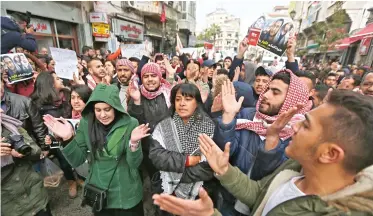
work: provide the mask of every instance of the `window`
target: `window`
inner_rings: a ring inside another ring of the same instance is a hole
[[[187,11],[186,1],[183,1],[182,7],[182,11]]]
[[[231,37],[232,35],[233,34],[228,34],[228,37]]]
[[[50,48],[48,47],[66,48],[74,50],[79,53],[77,37],[76,28],[76,24],[60,21],[37,17],[32,16],[30,20],[30,24],[37,30],[34,34],[39,50],[43,47]],[[10,15],[14,12],[8,11],[8,14]]]
[[[186,13],[182,13],[182,19],[187,19],[187,14]]]

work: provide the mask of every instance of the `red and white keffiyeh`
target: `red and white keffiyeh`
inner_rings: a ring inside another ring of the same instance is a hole
[[[290,74],[290,83],[286,97],[284,102],[278,114],[274,116],[269,116],[264,114],[259,111],[259,107],[263,99],[264,93],[268,90],[270,82],[274,79],[272,75],[271,79],[260,96],[256,108],[256,113],[253,121],[245,119],[237,119],[236,130],[246,129],[254,132],[261,136],[266,136],[267,128],[277,119],[279,115],[287,111],[298,104],[302,104],[305,106],[297,112],[290,121],[280,132],[279,137],[284,140],[290,138],[294,133],[293,129],[290,127],[294,124],[299,121],[304,120],[304,114],[310,110],[312,106],[312,102],[309,98],[309,93],[307,87],[297,76],[293,74],[291,70],[285,69],[276,73],[284,72]]]
[[[141,79],[145,73],[153,73],[157,75],[160,79],[160,86],[157,91],[151,92],[145,89],[144,85],[140,85],[140,91],[143,96],[148,99],[151,100],[162,94],[164,95],[166,101],[167,107],[171,107],[170,99],[170,95],[172,87],[170,83],[168,83],[164,78],[163,80],[161,70],[158,64],[154,63],[148,63],[142,68],[141,73]]]

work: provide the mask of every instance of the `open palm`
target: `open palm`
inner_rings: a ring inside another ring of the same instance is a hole
[[[134,129],[131,134],[131,142],[134,143],[138,142],[139,141],[143,138],[149,136],[150,134],[148,133],[150,129],[148,126],[148,124],[143,124],[139,126]]]
[[[225,147],[224,152],[220,149],[210,137],[205,134],[201,134],[198,139],[200,144],[200,146],[201,152],[204,154],[210,166],[217,174],[222,175],[228,170],[229,165],[229,161],[230,143],[227,143]]]
[[[235,90],[233,84],[230,80],[226,80],[222,86],[222,100],[223,108],[226,113],[230,113],[235,114],[239,112],[241,108],[242,103],[244,99],[243,97],[240,97],[239,101],[236,100]]]
[[[51,131],[56,135],[64,140],[67,140],[69,139],[74,135],[72,125],[64,119],[63,118],[57,119],[52,116],[48,114],[43,117],[44,123],[48,128]]]

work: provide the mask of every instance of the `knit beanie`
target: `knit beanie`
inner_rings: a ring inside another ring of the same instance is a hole
[[[127,59],[119,59],[118,61],[117,59],[116,68],[118,68],[118,66],[125,66],[129,67],[130,71],[133,73],[135,73],[135,70],[132,64],[132,62]]]
[[[161,70],[159,65],[155,63],[148,63],[144,65],[141,71],[141,78],[143,77],[145,73],[151,73],[155,74],[159,77],[162,78],[162,75]]]

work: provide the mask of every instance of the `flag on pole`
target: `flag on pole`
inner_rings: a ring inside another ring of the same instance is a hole
[[[166,3],[162,2],[162,11],[161,15],[160,20],[162,23],[166,22],[166,15],[165,4]]]
[[[176,33],[176,41],[177,39],[176,43],[177,41],[177,46],[181,49],[183,49],[183,46],[179,37],[178,33]]]

